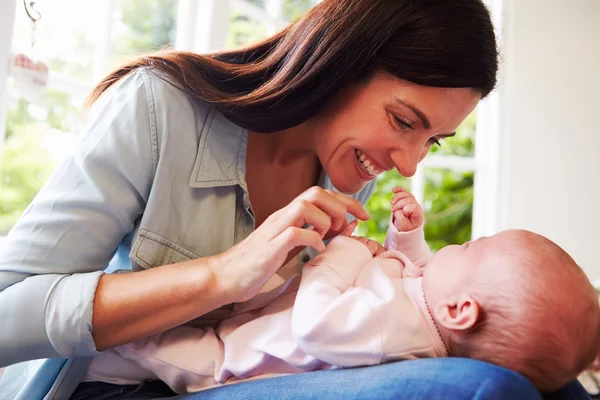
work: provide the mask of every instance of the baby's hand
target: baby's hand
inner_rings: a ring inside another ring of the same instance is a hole
[[[349,237],[360,242],[364,244],[368,249],[371,253],[372,255],[376,256],[386,251],[386,250],[381,244],[376,241],[368,239],[364,237],[351,236]]]
[[[402,187],[393,188],[394,195],[391,201],[392,206],[393,222],[395,226],[399,231],[404,232],[410,231],[419,227],[424,221],[423,210],[413,195]]]

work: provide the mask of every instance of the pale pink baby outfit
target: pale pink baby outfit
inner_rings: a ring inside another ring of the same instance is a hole
[[[198,391],[217,384],[236,382],[244,379],[343,367],[371,365],[402,359],[447,356],[447,352],[427,307],[422,287],[422,268],[429,258],[429,250],[423,238],[423,228],[401,234],[391,223],[386,240],[387,252],[374,258],[366,246],[349,237],[338,237],[332,240],[324,251],[304,267],[302,276],[295,276],[273,291],[267,305],[251,300],[240,307],[236,315],[211,326],[182,326],[157,335],[106,351],[95,357],[87,373],[86,380],[96,380],[114,383],[128,383],[149,379],[162,379],[178,393]]]

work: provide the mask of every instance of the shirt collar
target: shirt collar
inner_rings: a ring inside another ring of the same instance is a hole
[[[402,277],[405,283],[404,285],[406,292],[415,302],[425,319],[429,336],[434,346],[437,357],[448,357],[448,352],[435,321],[432,316],[425,297],[423,287],[423,268],[418,267],[404,254],[396,250],[389,250],[377,256],[384,258],[395,258],[403,264]]]
[[[440,357],[448,357],[448,351],[443,341],[438,328],[432,316],[425,297],[423,287],[423,277],[418,277],[420,278],[409,279],[405,287],[409,296],[411,296],[420,310],[427,324],[427,328],[437,356]]]
[[[246,189],[245,175],[246,171],[246,157],[248,134],[247,130],[236,125],[223,116],[215,107],[210,107],[202,130],[194,167],[190,179],[190,186],[196,188],[203,188],[239,185]]]
[[[194,188],[203,188],[239,185],[247,192],[246,173],[246,159],[248,140],[248,130],[238,126],[226,118],[214,107],[210,107],[202,130],[194,167],[190,179],[190,186]],[[322,169],[317,185],[325,189],[335,189],[328,175]]]

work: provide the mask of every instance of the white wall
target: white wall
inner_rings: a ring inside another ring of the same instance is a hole
[[[505,35],[504,52],[505,72],[500,84],[501,110],[501,144],[499,202],[502,228],[525,228],[544,234],[567,250],[586,271],[592,280],[600,279],[600,24],[600,0],[506,0],[504,26]]]

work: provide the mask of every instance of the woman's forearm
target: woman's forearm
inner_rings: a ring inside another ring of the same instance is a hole
[[[216,284],[210,263],[211,258],[203,258],[132,273],[103,275],[100,279],[95,296],[93,308],[93,325],[92,334],[98,351],[118,346],[175,327],[222,306],[227,302]]]

